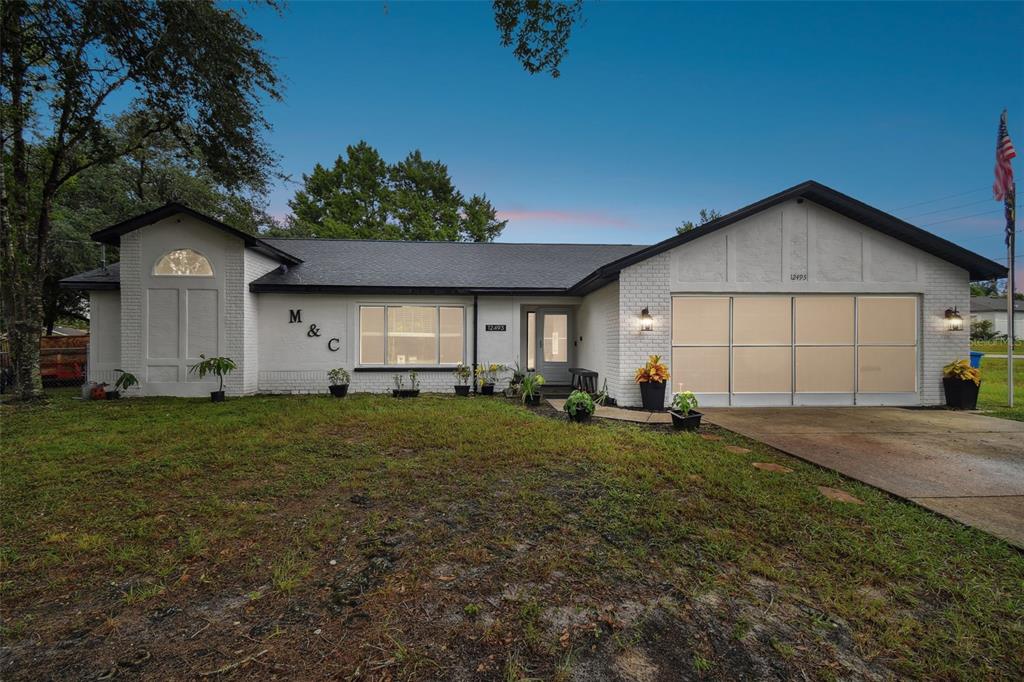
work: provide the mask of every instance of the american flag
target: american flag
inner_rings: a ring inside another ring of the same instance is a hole
[[[998,201],[1004,201],[1007,225],[1006,243],[1010,245],[1015,227],[1015,186],[1011,161],[1016,155],[1007,127],[1007,111],[1004,109],[1001,115],[996,148],[995,179],[993,187],[994,198]]]

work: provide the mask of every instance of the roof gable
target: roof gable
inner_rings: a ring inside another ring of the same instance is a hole
[[[601,267],[576,286],[587,292],[612,279],[624,268],[712,233],[781,203],[795,199],[807,199],[848,218],[967,270],[972,280],[983,280],[1007,276],[1007,268],[1002,265],[891,215],[814,181],[807,181],[737,210],[685,233],[675,236]]]
[[[112,245],[119,245],[120,236],[176,215],[183,214],[200,221],[214,228],[243,240],[246,247],[251,248],[279,262],[290,265],[297,265],[302,260],[268,243],[264,240],[230,226],[216,219],[176,202],[170,202],[165,205],[93,233],[91,236],[93,240]]]

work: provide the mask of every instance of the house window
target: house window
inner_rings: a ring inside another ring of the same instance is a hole
[[[154,276],[181,276],[212,277],[214,273],[211,264],[207,258],[195,250],[186,248],[171,251],[160,257],[157,261],[153,272]]]
[[[464,331],[465,323],[464,308],[455,306],[390,305],[386,306],[361,306],[359,317],[359,360],[361,365],[416,366],[455,365],[464,361]]]

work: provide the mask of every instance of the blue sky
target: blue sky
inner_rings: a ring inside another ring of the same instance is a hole
[[[510,221],[502,241],[651,243],[671,235],[675,225],[707,206],[727,212],[806,179],[816,179],[991,257],[1005,257],[1000,209],[990,195],[996,128],[1001,108],[1009,107],[1011,135],[1024,147],[1024,4],[769,4],[698,4],[594,3],[585,7],[585,24],[575,30],[560,79],[527,74],[499,42],[489,3],[292,3],[281,16],[260,9],[249,14],[286,81],[285,102],[268,105],[267,115],[274,127],[270,139],[285,171],[298,179],[318,162],[329,164],[349,144],[364,138],[392,162],[414,149],[446,163],[458,187],[466,194],[484,192]],[[271,211],[282,216],[297,186],[280,183],[271,196]]]

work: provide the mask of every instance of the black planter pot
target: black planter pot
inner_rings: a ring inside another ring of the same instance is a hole
[[[654,382],[645,382],[640,384],[643,408],[647,410],[652,410],[659,411],[664,409],[664,402],[666,386],[665,382],[656,383]]]
[[[469,385],[454,385],[455,395],[462,396],[469,396],[470,387]]]
[[[569,415],[569,419],[574,422],[581,423],[589,422],[592,416],[592,413],[587,412],[584,410],[577,410],[575,414],[567,413]]]
[[[211,401],[217,403],[225,401],[225,392],[221,390],[222,391],[214,391],[210,393],[211,397]]]
[[[393,397],[400,398],[406,398],[417,397],[420,393],[419,389],[393,389],[392,393]]]
[[[944,377],[943,382],[947,406],[952,408],[972,410],[976,409],[980,385],[968,380],[959,379],[954,377]]]
[[[542,398],[539,393],[532,396],[524,396],[523,400],[525,404],[535,406],[540,404]]]
[[[331,395],[337,398],[342,398],[346,396],[348,390],[349,384],[342,384],[340,385],[330,385],[329,388]]]
[[[480,389],[480,393],[483,395],[494,395],[494,388],[495,388],[494,384],[483,384]]]
[[[116,391],[106,391],[106,400],[116,400],[120,399],[120,392],[115,390]]]
[[[702,413],[692,410],[685,416],[676,410],[669,410],[674,428],[686,431],[695,431],[699,428],[701,421]]]

